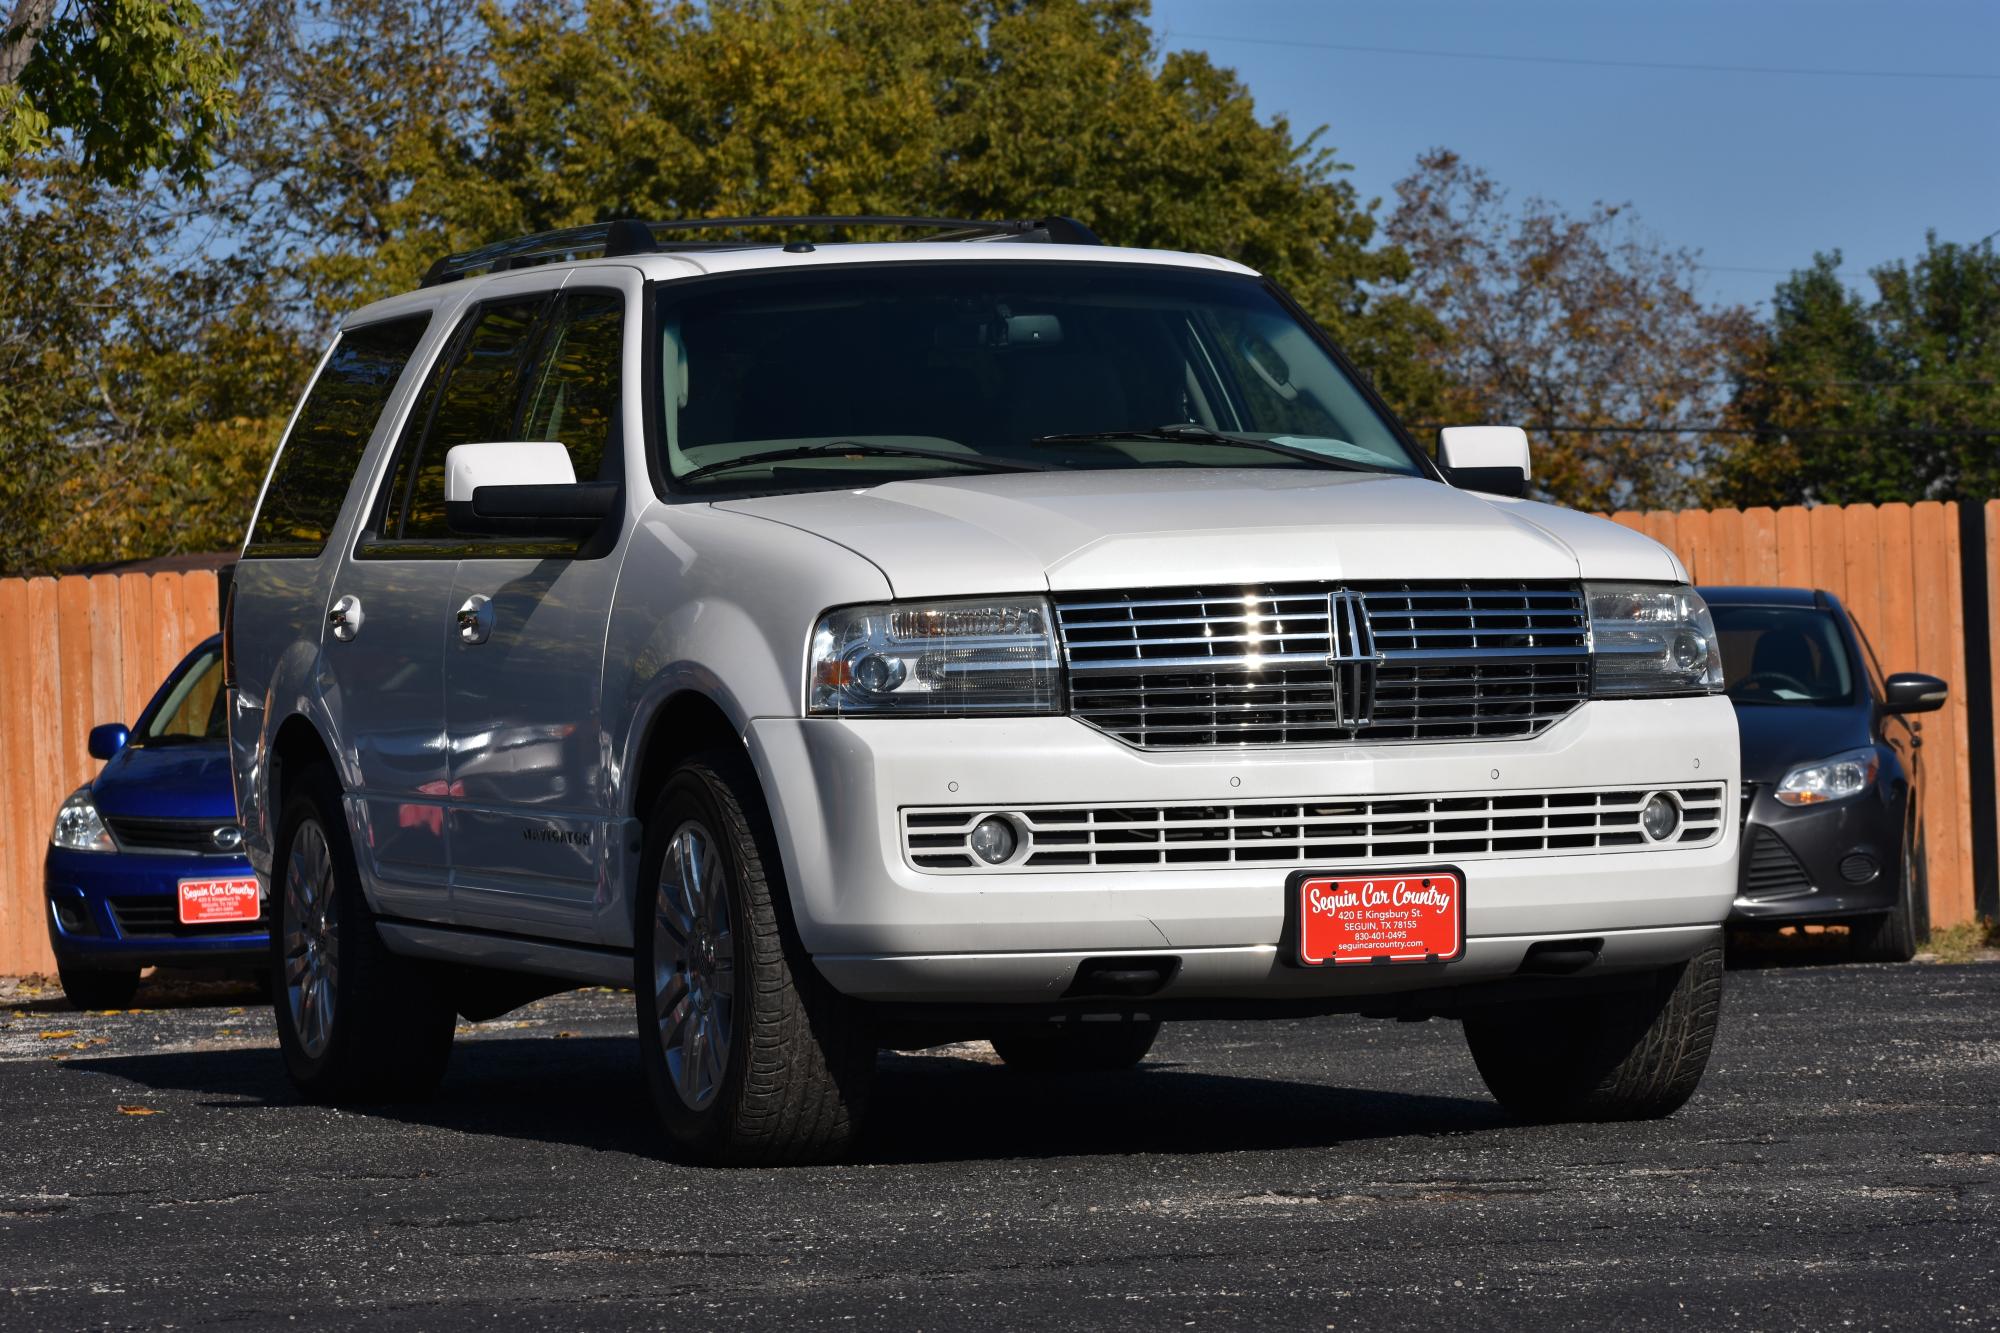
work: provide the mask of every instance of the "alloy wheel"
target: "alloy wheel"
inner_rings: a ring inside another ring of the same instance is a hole
[[[714,836],[701,823],[690,821],[678,827],[666,849],[655,897],[653,931],[653,982],[659,1038],[670,1077],[682,1102],[692,1111],[703,1111],[715,1100],[727,1069],[734,1033],[735,1005],[735,957],[729,882]]]
[[[324,831],[315,820],[307,820],[297,827],[286,864],[282,910],[283,986],[293,1029],[305,1056],[315,1060],[325,1053],[333,1031],[335,988],[338,972],[338,937],[335,929],[333,863]]]

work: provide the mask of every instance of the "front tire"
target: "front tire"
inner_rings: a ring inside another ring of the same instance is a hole
[[[1071,1023],[1016,1027],[995,1031],[989,1040],[1010,1070],[1033,1075],[1120,1072],[1136,1067],[1149,1052],[1161,1027],[1159,1021],[1107,1023]]]
[[[1913,848],[1906,845],[1900,871],[1897,903],[1889,912],[1854,922],[1850,928],[1851,954],[1856,960],[1878,962],[1909,962],[1929,936],[1927,882],[1922,861]]]
[[[1717,942],[1682,965],[1662,970],[1644,990],[1558,1001],[1541,1001],[1511,1006],[1493,1015],[1465,1019],[1465,1035],[1479,1072],[1495,1099],[1514,1116],[1532,1122],[1641,1120],[1669,1116],[1690,1098],[1706,1069],[1719,1019],[1723,972],[1723,947]]]
[[[359,1103],[420,1099],[436,1089],[449,1056],[457,1016],[421,964],[392,954],[382,940],[362,892],[336,783],[329,769],[317,766],[302,772],[282,808],[274,866],[271,986],[280,1046],[290,1080],[308,1101]]]
[[[875,1047],[864,1007],[837,994],[815,970],[790,926],[786,891],[756,779],[734,754],[716,754],[686,763],[669,778],[647,821],[635,918],[635,991],[643,1067],[663,1128],[678,1154],[705,1165],[824,1162],[843,1156],[858,1134],[874,1069]]]
[[[80,1010],[109,1010],[129,1008],[140,984],[140,969],[106,970],[58,965],[58,977],[66,997],[73,1006]]]

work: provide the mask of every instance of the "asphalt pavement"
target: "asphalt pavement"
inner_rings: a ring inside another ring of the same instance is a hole
[[[28,988],[0,986],[0,1328],[178,1327],[1085,1328],[1988,1328],[2000,1326],[2000,963],[1947,966],[1779,966],[1728,975],[1721,1041],[1695,1101],[1667,1122],[1553,1128],[1515,1126],[1487,1100],[1455,1024],[1328,1020],[1170,1025],[1140,1071],[1051,1082],[1010,1074],[982,1044],[884,1060],[869,1139],[855,1163],[831,1168],[718,1171],[677,1166],[657,1151],[634,1053],[629,995],[583,991],[463,1030],[442,1095],[423,1105],[340,1111],[297,1103],[284,1083],[267,1012],[243,989],[182,987],[159,1009],[86,1016]]]

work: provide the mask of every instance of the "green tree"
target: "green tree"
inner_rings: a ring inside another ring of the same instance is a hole
[[[1423,350],[1448,385],[1444,409],[1453,422],[1520,425],[1534,440],[1536,490],[1559,502],[1594,509],[1673,506],[1694,501],[1720,441],[1705,430],[1723,409],[1731,353],[1752,323],[1746,310],[1709,308],[1697,296],[1695,256],[1657,241],[1621,206],[1599,204],[1578,218],[1539,198],[1510,208],[1505,191],[1484,172],[1446,150],[1433,150],[1397,188],[1399,204],[1387,223],[1388,238],[1408,253],[1414,274],[1406,295],[1442,320],[1445,334]]]
[[[1940,242],[1933,233],[1915,262],[1895,261],[1871,271],[1877,294],[1869,300],[1839,278],[1840,254],[1824,254],[1777,286],[1770,325],[1742,349],[1731,415],[1745,430],[1717,469],[1716,491],[1737,504],[1838,503],[1990,498],[2000,494],[2000,259],[1990,239],[1974,246]]]
[[[214,152],[234,115],[233,64],[208,24],[198,0],[15,0],[8,22],[0,32],[0,163],[64,151],[86,175],[110,184],[131,185],[152,171],[188,185],[200,181],[213,165]]]

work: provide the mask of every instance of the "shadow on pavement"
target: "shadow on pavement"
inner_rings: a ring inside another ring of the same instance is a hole
[[[1336,1145],[1361,1140],[1490,1130],[1510,1122],[1487,1100],[1354,1089],[1288,1080],[1205,1073],[1156,1062],[1127,1073],[1056,1078],[1025,1077],[989,1063],[955,1058],[884,1056],[875,1090],[869,1129],[855,1161],[888,1164],[1143,1153],[1187,1154]],[[428,1102],[359,1108],[366,1115],[464,1133],[559,1143],[653,1157],[664,1156],[630,1036],[570,1038],[497,1038],[459,1042],[438,1097]],[[219,1109],[297,1104],[274,1049],[264,1048],[71,1059],[64,1067],[112,1076],[154,1089],[206,1094],[199,1105]]]

